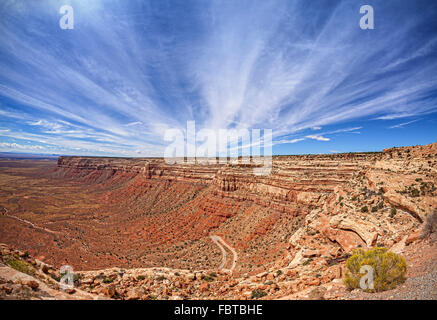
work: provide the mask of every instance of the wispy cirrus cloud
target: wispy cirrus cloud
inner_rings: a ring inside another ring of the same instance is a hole
[[[418,121],[419,121],[419,119],[415,119],[417,120],[414,120],[406,122],[400,123],[396,125],[391,126],[389,127],[390,129],[401,128],[412,123],[414,123]]]
[[[44,147],[37,145],[23,145],[15,143],[7,143],[4,142],[0,143],[0,148],[3,148],[15,150],[27,150],[25,151],[31,150],[35,150],[39,151],[44,150]]]
[[[315,140],[320,141],[330,141],[330,138],[325,137],[318,135],[309,135],[307,136],[306,137],[306,138]]]
[[[186,121],[195,119],[197,129],[242,128],[274,128],[273,145],[278,146],[307,141],[333,142],[334,136],[345,133],[359,133],[368,121],[384,121],[436,114],[437,110],[437,61],[435,51],[437,36],[432,30],[436,20],[437,4],[432,1],[397,1],[371,2],[378,17],[376,29],[364,31],[359,28],[359,5],[350,1],[332,1],[328,3],[301,1],[184,1],[155,2],[145,5],[139,1],[70,1],[75,11],[75,30],[59,30],[59,2],[42,0],[38,4],[27,1],[6,1],[1,4],[0,38],[0,113],[2,117],[0,134],[9,146],[24,141],[38,141],[51,152],[113,155],[162,156],[166,143],[163,138],[166,128],[185,129]],[[360,123],[351,126],[347,122]]]

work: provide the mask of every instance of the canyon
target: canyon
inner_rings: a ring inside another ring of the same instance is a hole
[[[86,279],[79,287],[92,294],[124,299],[130,296],[142,298],[252,298],[253,290],[265,290],[267,298],[299,298],[301,293],[328,285],[338,284],[344,272],[344,262],[354,248],[386,247],[399,254],[415,245],[420,231],[428,215],[437,210],[437,142],[429,145],[386,149],[381,152],[284,156],[273,156],[271,173],[267,175],[253,175],[254,164],[231,162],[220,164],[167,164],[162,158],[59,157],[57,162],[0,159],[0,242],[28,253],[36,259],[52,266],[54,274],[62,265],[70,265]],[[144,293],[131,293],[139,287],[146,288]],[[436,246],[431,242],[428,250],[435,253]],[[102,281],[107,278],[113,279],[107,283]],[[431,262],[437,255],[431,254]]]

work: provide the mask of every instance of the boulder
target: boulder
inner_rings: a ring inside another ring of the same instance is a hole
[[[116,294],[116,290],[115,285],[111,284],[110,285],[103,287],[100,291],[100,293],[108,297],[113,298]]]
[[[315,249],[304,249],[302,252],[302,256],[306,258],[314,257],[319,256],[320,256],[320,251]]]
[[[199,287],[199,291],[202,292],[208,291],[209,289],[209,283],[207,282],[203,282]]]
[[[37,281],[31,280],[24,280],[22,283],[22,284],[31,288],[31,289],[35,291],[38,290],[39,286],[39,283]]]
[[[357,219],[355,215],[351,213],[342,215],[338,215],[334,217],[330,220],[330,226],[334,228],[349,231],[349,230],[354,232],[365,242],[366,246],[370,248],[375,245],[378,236],[378,232],[376,232],[377,221],[369,221]],[[371,219],[369,216],[369,220]]]
[[[412,243],[416,241],[420,238],[421,232],[421,230],[417,230],[410,233],[405,240],[405,245],[407,245],[407,246]]]

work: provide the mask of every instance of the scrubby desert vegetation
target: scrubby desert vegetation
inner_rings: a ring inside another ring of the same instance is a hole
[[[350,289],[356,289],[362,287],[360,282],[365,272],[361,272],[363,267],[369,266],[372,273],[372,283],[371,288],[368,283],[366,288],[362,288],[366,291],[372,292],[373,291],[384,291],[394,289],[397,285],[401,284],[405,281],[407,272],[407,264],[404,258],[397,254],[392,252],[389,252],[387,248],[382,248],[376,247],[367,251],[361,249],[357,249],[352,252],[352,256],[346,261],[346,273],[344,281],[346,286]]]

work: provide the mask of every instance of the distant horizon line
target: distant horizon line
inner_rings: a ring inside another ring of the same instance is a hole
[[[164,158],[164,156],[160,157],[154,156],[147,157],[123,156],[115,156],[93,155],[70,155],[50,153],[45,154],[45,153],[18,152],[12,152],[0,151],[0,158],[5,158],[1,155],[19,155],[23,156],[26,155],[35,157],[40,156],[41,158],[46,157],[56,158],[63,157],[72,157],[95,158],[112,158],[135,159],[159,159]],[[291,156],[319,155],[331,155],[354,154],[360,154],[381,153],[385,150],[389,149],[393,149],[411,147],[425,146],[437,143],[437,141],[432,143],[427,144],[423,144],[403,146],[395,146],[375,151],[358,151],[342,152],[320,153],[313,153],[291,154],[278,154],[272,155],[272,157]],[[193,157],[196,159],[204,159],[213,158],[215,157]],[[237,157],[226,156],[228,159]],[[178,159],[183,157],[173,157],[174,159]],[[220,156],[217,156],[215,158],[219,160]],[[243,158],[243,156],[238,156],[238,158]],[[254,156],[249,156],[249,158],[254,158]],[[184,156],[185,161],[188,157]],[[263,157],[262,155],[257,157]]]

